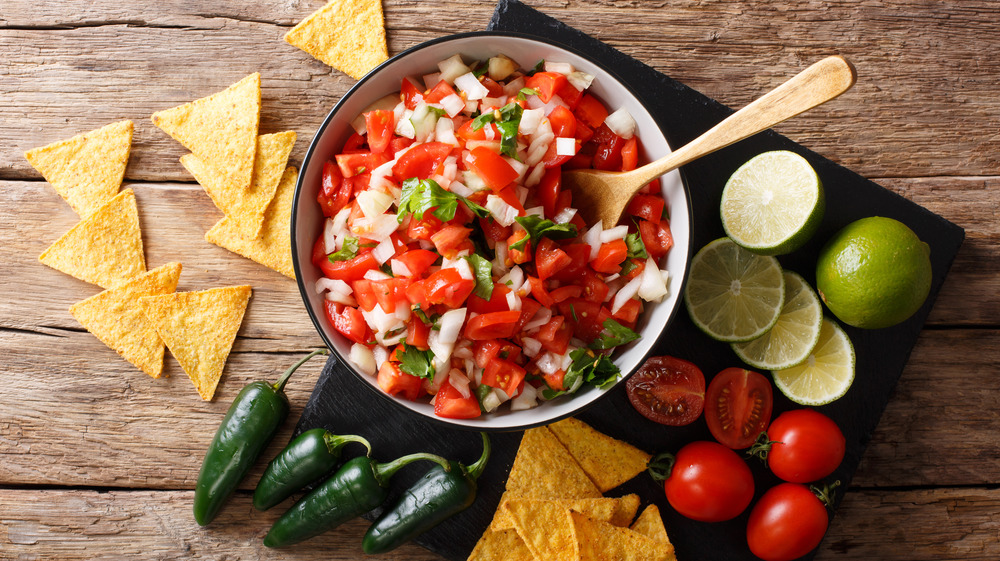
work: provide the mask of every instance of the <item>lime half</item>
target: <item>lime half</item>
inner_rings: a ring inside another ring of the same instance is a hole
[[[849,389],[855,377],[855,356],[853,347],[846,333],[832,320],[824,317],[819,340],[814,350],[802,364],[785,369],[771,371],[776,386],[782,393],[795,403],[810,406],[824,405],[842,397]]]
[[[776,370],[792,367],[805,361],[818,343],[823,319],[823,309],[819,298],[815,292],[801,276],[791,271],[783,272],[785,292],[784,303],[778,319],[774,326],[762,336],[749,342],[732,344],[733,351],[747,364],[761,369]]]
[[[741,247],[728,238],[722,238],[709,243],[698,252],[692,260],[685,296],[685,302],[692,321],[713,339],[726,342],[748,341],[759,337],[769,330],[777,321],[784,302],[784,282],[781,267],[775,258],[754,254]]]
[[[721,198],[721,219],[727,235],[740,245],[754,252],[766,255],[778,255],[790,253],[805,243],[814,233],[822,220],[825,204],[823,188],[817,173],[801,155],[787,151],[771,151],[756,156],[740,167],[728,180]]]

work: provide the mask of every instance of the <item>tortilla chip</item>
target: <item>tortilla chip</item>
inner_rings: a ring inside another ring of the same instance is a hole
[[[573,561],[580,558],[573,523],[569,509],[555,501],[511,499],[504,504],[504,508],[510,517],[517,532],[535,559],[550,561]]]
[[[150,324],[138,302],[139,297],[172,293],[176,288],[182,267],[180,263],[172,262],[148,272],[114,288],[105,291],[73,305],[69,311],[89,332],[128,361],[152,377],[159,378],[162,372],[165,347],[163,341]]]
[[[592,520],[579,513],[570,512],[579,546],[579,561],[659,561],[663,559],[664,545],[630,529],[616,526],[604,522]]]
[[[182,157],[180,161],[204,188],[215,204],[230,220],[230,229],[235,229],[248,239],[252,240],[260,234],[266,209],[274,197],[296,138],[294,130],[258,136],[252,180],[249,189],[245,190],[232,189],[223,176],[213,167],[200,159],[192,153]]]
[[[559,499],[546,501],[557,505],[562,508],[583,514],[592,519],[604,521],[619,526],[628,526],[635,517],[640,501],[638,495],[632,494],[623,497],[613,498]],[[497,518],[491,526],[492,531],[513,528],[514,521],[510,516]],[[541,502],[531,499],[510,499],[507,503],[514,501],[523,502]]]
[[[599,489],[603,492],[613,489],[645,471],[651,456],[631,445],[603,434],[575,418],[568,418],[548,426],[552,432],[568,450]]]
[[[315,58],[359,80],[373,68],[388,58],[383,12],[380,0],[333,0],[306,18],[285,34],[284,39],[290,44],[301,49]]]
[[[214,167],[230,188],[240,192],[249,188],[254,167],[261,103],[260,74],[255,72],[225,90],[183,105],[154,113],[151,118],[154,124],[179,142],[204,162]]]
[[[467,561],[534,561],[532,554],[515,530],[511,529],[497,532],[487,530],[476,544]]]
[[[39,258],[42,263],[79,279],[106,288],[111,288],[133,278],[146,270],[135,195],[131,189],[126,189],[77,224],[42,253]]]
[[[203,400],[211,400],[224,369],[226,361],[242,322],[251,293],[251,286],[233,286],[194,292],[184,292],[139,298],[148,319],[194,384]]]
[[[658,558],[665,561],[675,561],[676,559],[674,548],[670,542],[657,506],[653,504],[650,504],[631,527],[632,530],[648,537],[658,544],[662,544],[657,546],[661,550],[662,556]]]
[[[274,198],[268,206],[262,228],[258,237],[251,239],[243,236],[232,217],[224,217],[205,234],[206,241],[227,249],[272,269],[290,278],[295,279],[290,238],[290,228],[292,204],[297,177],[297,170],[293,167],[288,167],[285,172]]]
[[[26,152],[25,157],[34,168],[45,178],[80,217],[84,218],[99,208],[118,193],[123,179],[129,156],[134,126],[131,120],[125,120]]]

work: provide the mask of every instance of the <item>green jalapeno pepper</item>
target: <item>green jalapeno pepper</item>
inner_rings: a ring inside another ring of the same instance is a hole
[[[272,548],[291,545],[321,534],[345,522],[374,509],[384,502],[388,495],[388,483],[393,474],[404,466],[414,461],[423,460],[435,461],[446,470],[452,469],[447,460],[432,454],[417,453],[401,457],[391,462],[382,464],[364,456],[354,458],[346,462],[329,478],[297,502],[274,523],[264,540],[264,545]]]
[[[328,475],[337,465],[341,455],[342,446],[350,442],[358,442],[365,446],[369,455],[372,449],[367,440],[359,436],[349,435],[335,435],[322,428],[316,428],[304,432],[290,442],[269,464],[257,485],[253,498],[254,508],[264,511],[278,504],[295,492]]]
[[[193,510],[195,519],[199,525],[207,525],[213,520],[222,506],[246,475],[260,454],[274,436],[288,415],[289,405],[283,389],[291,374],[306,361],[319,354],[329,354],[326,348],[314,351],[289,368],[274,385],[261,381],[249,383],[238,394],[221,423],[205,456],[196,485]]]
[[[473,504],[477,491],[477,480],[485,467],[490,455],[490,439],[482,432],[483,444],[482,456],[468,468],[457,462],[451,461],[452,470],[446,471],[439,466],[434,466],[404,493],[396,504],[385,511],[369,528],[362,541],[363,550],[367,554],[385,553],[394,549],[429,530],[446,519],[464,510]]]

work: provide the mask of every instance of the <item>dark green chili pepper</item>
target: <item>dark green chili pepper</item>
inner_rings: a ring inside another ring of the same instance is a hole
[[[269,464],[257,485],[253,498],[253,505],[259,510],[264,511],[278,504],[298,490],[327,476],[338,464],[343,446],[350,442],[357,442],[365,445],[370,455],[371,447],[367,440],[359,436],[349,435],[345,436],[335,435],[322,428],[316,428],[304,432],[290,442]]]
[[[367,457],[357,457],[348,461],[329,478],[297,502],[274,523],[264,540],[264,545],[273,548],[294,544],[321,534],[345,522],[374,509],[384,502],[388,495],[388,483],[393,474],[405,465],[418,460],[428,460],[437,462],[447,470],[451,469],[446,459],[432,454],[417,453],[402,457],[388,463],[380,464]]]
[[[289,405],[283,389],[291,374],[306,361],[319,354],[329,354],[326,348],[314,351],[289,368],[274,385],[261,381],[249,383],[238,394],[221,423],[205,456],[196,485],[193,510],[195,519],[199,525],[205,526],[212,521],[228,498],[247,474],[262,451],[266,447],[288,415]]]
[[[477,462],[467,467],[457,462],[450,462],[452,469],[447,472],[439,466],[434,466],[402,495],[398,503],[388,509],[370,527],[362,541],[363,550],[368,555],[388,552],[422,534],[448,518],[472,505],[476,497],[477,489],[476,481],[485,467],[490,455],[490,441],[486,433],[481,433],[483,440],[483,453]]]

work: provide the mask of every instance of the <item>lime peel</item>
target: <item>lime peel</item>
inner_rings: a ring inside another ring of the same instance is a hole
[[[760,337],[748,342],[731,344],[733,351],[746,363],[757,368],[769,370],[785,369],[802,363],[807,359],[819,340],[823,317],[822,303],[816,293],[799,274],[789,271],[784,271],[785,300],[777,322],[769,331]]]
[[[771,371],[775,386],[792,401],[801,405],[816,406],[828,404],[842,397],[852,385],[855,375],[855,355],[852,343],[844,330],[836,322],[824,317],[819,341],[814,350],[802,364],[785,369]]]

